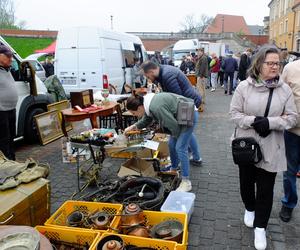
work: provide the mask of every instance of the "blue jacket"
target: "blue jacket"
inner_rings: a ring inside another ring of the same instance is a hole
[[[164,92],[169,92],[184,96],[185,97],[193,99],[195,104],[197,108],[200,106],[201,102],[201,97],[193,87],[190,83],[186,76],[177,68],[173,66],[167,65],[160,65],[160,70],[159,75],[156,80],[159,82]]]
[[[232,57],[227,57],[227,59],[226,57],[222,66],[222,69],[223,67],[225,73],[232,73],[236,71],[238,71],[238,65],[237,60]]]

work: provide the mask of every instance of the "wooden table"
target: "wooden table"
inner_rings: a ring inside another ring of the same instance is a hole
[[[71,108],[62,110],[63,118],[63,124],[66,122],[72,122],[81,121],[85,119],[90,119],[92,126],[92,128],[99,128],[98,119],[98,117],[104,117],[112,115],[116,111],[119,117],[120,120],[121,118],[121,113],[120,104],[115,102],[108,102],[108,103],[102,106],[102,109],[86,112],[82,112]]]

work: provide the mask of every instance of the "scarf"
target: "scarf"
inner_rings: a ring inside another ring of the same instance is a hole
[[[276,77],[272,79],[264,80],[259,79],[258,78],[257,83],[263,85],[267,88],[276,88],[278,85],[279,80],[279,76],[277,77]]]

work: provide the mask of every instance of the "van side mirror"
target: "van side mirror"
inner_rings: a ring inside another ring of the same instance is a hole
[[[28,82],[30,87],[30,94],[34,96],[37,96],[37,90],[35,76],[35,71],[34,69],[29,62],[25,61],[24,60],[21,64],[21,77],[24,82]]]

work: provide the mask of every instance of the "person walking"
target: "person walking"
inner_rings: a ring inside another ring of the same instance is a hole
[[[219,72],[218,73],[218,82],[219,82],[221,87],[223,87],[224,81],[224,70],[222,66],[224,64],[224,60],[223,56],[219,56],[220,68]]]
[[[201,97],[193,87],[190,83],[186,76],[177,68],[172,66],[166,65],[158,65],[150,61],[145,61],[141,66],[141,67],[146,78],[155,83],[159,83],[163,91],[164,92],[168,92],[177,94],[185,97],[190,98],[194,101],[196,108],[200,107],[201,103]],[[200,148],[198,145],[196,138],[194,134],[192,134],[190,142],[190,148],[192,153],[192,157],[191,161],[193,165],[201,166],[202,160],[200,152]]]
[[[132,73],[134,82],[134,87],[137,88],[142,88],[140,87],[144,84],[143,83],[144,78],[141,72],[140,64],[140,60],[138,58],[134,58],[134,65],[132,69]]]
[[[225,57],[224,63],[222,66],[224,69],[224,89],[225,89],[224,93],[227,94],[232,95],[233,87],[234,76],[234,72],[238,70],[238,65],[236,59],[233,58],[233,52],[231,51],[228,52],[226,59]],[[228,81],[229,79],[229,83]]]
[[[51,59],[47,57],[45,63],[43,64],[42,65],[45,71],[45,75],[47,79],[50,76],[54,75],[54,67],[53,63]]]
[[[254,245],[256,249],[261,250],[266,249],[267,245],[266,236],[266,230],[273,203],[273,192],[276,175],[279,172],[286,170],[286,164],[285,149],[283,133],[284,129],[289,129],[295,126],[297,122],[297,112],[293,96],[292,91],[288,85],[279,80],[280,63],[279,56],[279,52],[275,47],[267,46],[260,49],[257,53],[249,70],[249,76],[246,80],[241,82],[234,93],[230,106],[230,116],[236,127],[233,138],[249,138],[256,141],[262,153],[262,158],[259,162],[255,160],[238,164],[241,196],[245,207],[244,222],[247,227],[254,227]]]
[[[247,76],[247,72],[251,64],[251,57],[252,51],[251,49],[247,49],[244,53],[243,52],[240,58],[240,62],[238,70],[238,77],[240,81],[242,81],[246,80]]]
[[[281,201],[282,203],[282,207],[279,215],[282,221],[287,222],[291,220],[293,210],[296,206],[298,201],[297,190],[297,183],[296,185],[298,171],[300,171],[300,119],[298,119],[297,127],[285,131],[284,134],[287,162],[287,170],[283,174],[283,180],[284,196]],[[300,117],[300,60],[286,64],[281,77],[282,81],[288,84],[292,89],[299,117]]]
[[[14,79],[10,71],[11,63],[12,65],[13,53],[5,46],[0,44],[0,129],[0,150],[7,158],[11,160],[15,160],[14,141],[16,134],[16,107],[18,99],[17,91]]]
[[[197,50],[198,56],[198,60],[195,67],[195,73],[197,77],[197,87],[200,94],[202,98],[202,103],[198,109],[201,113],[202,112],[204,111],[204,107],[206,96],[206,86],[208,75],[208,61],[206,56],[204,53],[204,48],[201,48]]]
[[[211,92],[214,92],[216,90],[218,81],[218,74],[220,70],[220,62],[216,54],[214,52],[212,55],[212,59],[210,63],[211,77],[211,81],[212,87]]]
[[[156,121],[160,124],[162,129],[171,135],[169,142],[169,147],[171,162],[171,171],[178,171],[179,162],[181,165],[181,172],[182,180],[176,191],[180,191],[187,192],[192,190],[192,185],[189,176],[189,170],[190,166],[188,149],[189,143],[193,135],[193,131],[197,124],[198,118],[198,112],[194,111],[193,125],[189,126],[181,125],[178,122],[177,118],[179,103],[182,102],[193,102],[193,100],[188,98],[171,93],[157,93],[159,94],[150,93],[143,97],[135,95],[128,98],[127,103],[127,108],[131,114],[141,119],[138,122],[125,129],[124,133],[127,134],[130,130],[142,129],[150,125],[155,121]]]

